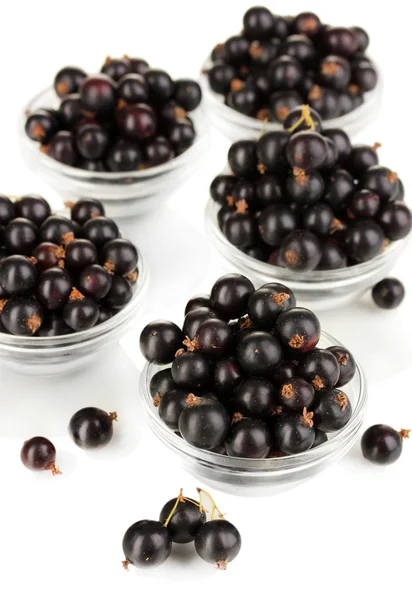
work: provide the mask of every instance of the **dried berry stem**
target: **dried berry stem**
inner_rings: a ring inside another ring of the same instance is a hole
[[[210,493],[205,490],[201,488],[196,488],[199,495],[199,499],[200,509],[201,511],[203,509],[203,505],[202,494],[205,494],[209,500],[212,504],[213,507],[211,515],[211,516],[212,521],[215,517],[215,513],[217,513],[219,518],[221,519],[225,519],[225,517],[218,508],[213,498],[210,494]]]
[[[175,513],[180,502],[184,502],[183,489],[184,488],[181,488],[178,496],[174,505],[165,522],[162,526],[167,527],[174,514]]]

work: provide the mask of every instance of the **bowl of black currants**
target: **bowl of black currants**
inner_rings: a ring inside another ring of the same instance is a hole
[[[104,204],[110,217],[125,217],[152,210],[168,198],[188,177],[208,146],[208,132],[201,103],[201,89],[196,81],[189,79],[174,79],[164,70],[151,68],[145,60],[126,57],[119,59],[108,57],[98,74],[88,74],[78,67],[64,67],[56,74],[53,86],[41,92],[27,104],[21,118],[20,138],[23,155],[28,166],[43,178],[66,199],[89,197],[99,198]]]
[[[258,134],[264,122],[267,131],[280,130],[289,110],[306,102],[316,110],[330,127],[340,127],[351,133],[355,133],[373,121],[379,111],[382,88],[382,78],[376,66],[368,56],[369,37],[366,31],[359,26],[349,27],[333,26],[322,23],[316,14],[309,12],[301,13],[293,17],[285,17],[274,14],[267,8],[261,6],[250,8],[243,17],[243,31],[216,45],[202,67],[201,80],[205,103],[216,126],[232,141],[246,135]]]
[[[264,133],[258,138],[242,139],[232,144],[228,153],[228,167],[212,181],[205,219],[209,240],[226,268],[235,269],[247,275],[257,284],[278,280],[292,287],[299,300],[314,307],[327,309],[354,299],[388,275],[407,245],[412,222],[411,213],[404,201],[404,187],[396,172],[379,164],[378,145],[354,144],[342,129],[328,127],[315,110],[304,104],[290,111],[281,130]]]
[[[84,199],[70,205],[65,214],[53,214],[47,200],[37,195],[31,194],[13,198],[0,195],[0,364],[24,374],[50,376],[82,368],[99,358],[100,354],[128,332],[142,306],[147,285],[147,269],[141,254],[134,244],[123,237],[116,223],[106,216],[102,202],[91,199]]]
[[[256,289],[250,280],[243,275],[227,274],[216,281],[210,294],[193,296],[187,303],[182,328],[170,321],[153,321],[143,329],[140,339],[141,351],[148,362],[141,375],[141,394],[149,427],[162,442],[177,455],[185,468],[198,478],[205,480],[212,486],[247,495],[271,493],[307,480],[343,456],[355,442],[363,421],[367,401],[366,384],[361,368],[350,351],[329,334],[321,330],[319,319],[311,310],[296,305],[296,299],[290,288],[274,281]]]

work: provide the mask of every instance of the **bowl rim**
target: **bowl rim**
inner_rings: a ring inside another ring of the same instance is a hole
[[[153,410],[153,400],[150,394],[149,387],[151,378],[157,370],[167,369],[171,365],[158,365],[146,362],[140,377],[140,394],[144,407],[146,415],[154,424],[152,428],[156,436],[178,453],[187,457],[192,460],[197,460],[209,466],[214,466],[223,470],[250,473],[268,474],[287,471],[298,471],[310,467],[331,457],[352,440],[354,440],[362,424],[367,404],[367,385],[365,375],[355,356],[355,376],[358,380],[359,386],[357,401],[350,419],[342,429],[336,432],[333,438],[322,444],[305,452],[289,456],[258,459],[232,457],[218,454],[192,446],[165,425]],[[328,347],[334,345],[343,346],[338,340],[323,330],[320,339],[326,341]]]
[[[133,296],[130,302],[122,309],[112,317],[106,321],[84,331],[70,333],[59,336],[25,336],[9,334],[0,332],[0,350],[9,350],[13,352],[49,352],[51,348],[68,350],[73,347],[78,348],[100,338],[106,337],[110,333],[116,330],[122,325],[129,321],[133,320],[142,301],[142,297],[147,287],[149,274],[146,260],[137,245],[138,261],[137,268],[139,273],[136,284],[132,286],[133,288]]]
[[[221,114],[226,121],[231,122],[246,129],[260,131],[264,125],[265,132],[277,130],[283,130],[283,124],[276,121],[269,121],[265,122],[256,118],[241,113],[226,105],[223,100],[223,95],[215,92],[210,88],[207,77],[207,73],[213,64],[210,53],[202,65],[199,77],[204,99],[208,103]],[[353,110],[346,114],[332,119],[326,119],[322,121],[326,128],[338,128],[345,129],[357,122],[364,116],[369,114],[374,103],[379,104],[382,96],[384,84],[382,74],[378,66],[373,61],[373,64],[377,72],[377,84],[373,90],[364,93],[364,102]]]
[[[206,113],[202,102],[195,110],[190,112],[189,116],[195,125],[195,141],[186,151],[166,163],[145,169],[119,172],[94,172],[61,163],[41,152],[39,143],[29,138],[25,131],[25,123],[29,115],[41,107],[33,106],[40,102],[45,95],[54,94],[56,103],[61,100],[54,91],[53,87],[49,86],[37,94],[25,104],[24,108],[20,111],[19,126],[21,137],[21,142],[27,150],[31,152],[36,151],[40,165],[49,170],[55,171],[62,175],[72,178],[81,179],[97,179],[101,182],[114,183],[134,183],[159,176],[183,166],[190,161],[191,156],[196,154],[199,147],[208,135],[206,124]]]
[[[376,269],[386,262],[388,258],[405,248],[411,237],[410,233],[403,239],[391,242],[382,252],[370,260],[354,265],[337,269],[319,270],[304,272],[293,271],[284,267],[278,267],[251,257],[229,242],[219,227],[217,220],[217,215],[221,206],[210,197],[204,211],[206,231],[211,234],[213,241],[217,242],[214,246],[225,257],[233,256],[247,268],[253,272],[262,274],[268,277],[311,284],[331,282],[337,283],[339,281],[345,282],[353,278],[367,274]]]

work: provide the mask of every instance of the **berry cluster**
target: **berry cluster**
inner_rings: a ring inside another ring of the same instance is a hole
[[[92,407],[88,407],[80,410],[74,414],[69,423],[69,432],[76,445],[83,449],[92,449],[106,446],[112,438],[113,434],[113,421],[117,420],[117,413],[108,413],[98,408]],[[56,459],[56,449],[52,442],[46,438],[40,436],[36,436],[26,441],[23,445],[20,456],[23,464],[29,469],[35,471],[45,471],[50,470],[53,475],[61,474],[55,463]]]
[[[211,184],[210,192],[213,200],[222,206],[218,214],[219,227],[229,242],[250,256],[273,265],[297,271],[327,270],[340,268],[368,261],[383,251],[389,243],[407,236],[411,228],[411,212],[403,202],[404,193],[402,184],[396,173],[378,163],[376,146],[352,145],[346,133],[339,129],[323,129],[319,113],[304,105],[290,111],[284,123],[284,130],[265,133],[257,141],[243,140],[235,142],[229,149],[228,160],[231,173],[218,175]]]
[[[157,372],[151,380],[150,391],[161,420],[193,446],[234,457],[261,458],[294,454],[308,450],[326,441],[327,433],[337,431],[347,424],[352,414],[351,403],[346,393],[339,388],[348,383],[355,374],[355,362],[350,352],[343,347],[317,348],[321,332],[319,320],[309,309],[296,307],[293,291],[278,283],[269,283],[256,290],[251,282],[243,275],[229,274],[216,281],[210,295],[194,297],[187,303],[182,331],[174,322],[154,321],[143,329],[140,340],[141,350],[147,360],[159,364],[172,363],[171,367]]]
[[[159,520],[141,520],[133,524],[126,532],[123,539],[123,550],[125,557],[123,565],[126,570],[131,563],[136,567],[149,567],[161,565],[170,555],[172,548],[172,543],[184,544],[194,542],[195,551],[206,562],[215,564],[217,568],[225,570],[227,566],[239,553],[241,546],[241,537],[236,527],[229,522],[219,510],[210,494],[205,490],[197,488],[199,495],[199,502],[184,496],[181,489],[179,496],[168,501],[160,512]],[[206,509],[203,502],[203,495],[209,500],[212,506],[211,510]],[[210,520],[206,519],[210,514]]]
[[[273,14],[265,7],[253,7],[246,12],[243,18],[243,30],[241,34],[230,37],[224,44],[218,44],[213,51],[211,57],[213,64],[207,71],[209,85],[213,91],[224,96],[227,105],[240,113],[263,120],[283,122],[290,109],[305,102],[317,110],[323,119],[330,119],[347,114],[363,103],[365,93],[374,89],[377,83],[377,73],[371,61],[365,54],[369,41],[367,33],[360,27],[333,27],[321,23],[317,15],[307,12],[299,14],[295,17],[283,17]]]
[[[138,257],[136,247],[130,242],[121,238],[116,223],[105,216],[103,205],[98,200],[83,199],[71,204],[71,219],[51,214],[50,206],[44,198],[36,195],[26,195],[13,201],[9,198],[0,194],[0,332],[28,336],[56,336],[86,330],[109,319],[132,299],[133,292],[132,285],[138,278]]]
[[[88,75],[81,68],[65,67],[55,75],[54,88],[61,101],[58,109],[40,109],[27,116],[25,130],[28,137],[41,144],[40,150],[52,158],[67,165],[95,172],[122,172],[153,167],[164,163],[181,154],[193,144],[195,137],[194,125],[187,113],[194,110],[201,102],[201,89],[195,81],[188,79],[173,80],[166,71],[150,68],[145,60],[126,57],[119,59],[107,58],[99,75]]]

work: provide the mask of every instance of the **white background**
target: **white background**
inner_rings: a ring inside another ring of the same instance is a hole
[[[214,132],[211,151],[201,167],[160,213],[125,224],[130,236],[145,252],[150,263],[152,283],[147,311],[123,345],[92,369],[64,380],[25,378],[0,370],[0,597],[9,600],[25,598],[99,600],[145,598],[150,594],[165,598],[243,598],[260,596],[283,599],[370,598],[376,600],[410,596],[411,483],[412,447],[406,441],[402,460],[387,469],[374,467],[361,458],[359,444],[338,464],[305,485],[271,498],[240,498],[216,492],[217,503],[242,532],[243,550],[226,572],[219,572],[196,557],[192,547],[175,548],[169,561],[156,570],[123,572],[121,542],[125,529],[136,520],[157,517],[162,505],[183,486],[189,496],[200,483],[184,472],[146,428],[139,403],[138,378],[142,362],[138,347],[139,328],[154,317],[181,320],[186,299],[198,291],[208,291],[220,272],[203,236],[203,212],[211,179],[224,164],[228,143]],[[55,72],[65,64],[76,64],[90,71],[99,69],[106,56],[136,55],[170,71],[173,76],[195,76],[211,46],[240,30],[242,13],[251,5],[243,0],[220,2],[167,1],[72,2],[9,3],[2,15],[0,121],[0,191],[7,194],[42,193],[55,203],[57,196],[23,166],[16,137],[16,119],[25,101],[52,82]],[[358,24],[368,29],[372,39],[371,50],[385,76],[384,100],[380,118],[357,137],[357,141],[382,143],[381,161],[400,174],[407,187],[411,185],[410,48],[410,21],[404,2],[310,2],[271,3],[273,11],[294,13],[311,8],[330,24]],[[409,252],[394,271],[410,289],[407,299],[397,311],[383,313],[373,306],[368,296],[345,309],[320,315],[324,328],[352,349],[366,370],[369,387],[369,408],[366,425],[381,422],[399,427],[412,427],[411,363],[412,351],[412,321],[410,317],[412,286]],[[101,452],[86,454],[74,446],[65,431],[72,412],[88,404],[119,412],[114,442]],[[54,478],[48,473],[37,475],[25,470],[18,459],[23,440],[34,435],[48,435],[55,443],[63,476]]]

